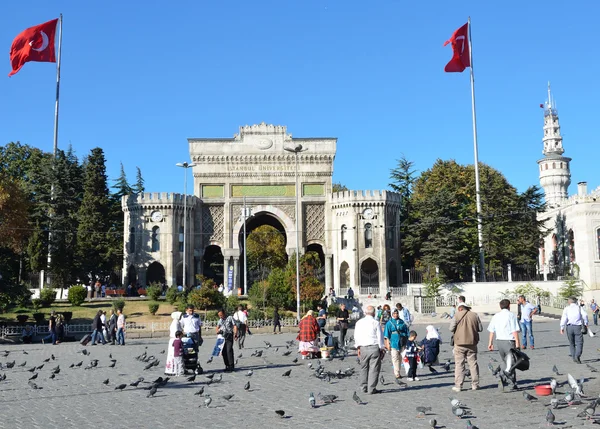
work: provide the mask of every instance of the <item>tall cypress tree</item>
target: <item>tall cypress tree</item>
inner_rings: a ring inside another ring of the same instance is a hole
[[[120,200],[122,196],[128,195],[133,191],[127,180],[126,173],[125,173],[123,164],[121,162],[120,167],[120,174],[118,178],[113,181],[115,182],[111,189],[115,189],[114,197],[119,200],[120,205]],[[141,173],[140,176],[141,178]]]
[[[137,171],[136,176],[136,182],[132,188],[133,193],[137,194],[141,194],[144,192],[145,188],[144,184],[144,180],[141,173],[141,169],[138,167],[136,167]]]
[[[109,234],[107,238],[109,242],[109,257],[111,266],[115,270],[122,269],[123,245],[124,215],[122,209],[122,197],[128,195],[132,194],[132,189],[127,180],[123,164],[121,162],[120,169],[120,174],[118,178],[114,180],[114,185],[111,187],[116,191],[110,195],[110,221]]]
[[[108,275],[111,269],[109,230],[110,224],[110,204],[104,154],[102,148],[93,148],[84,165],[84,176],[83,197],[78,216],[79,221],[78,232],[77,250],[76,254],[81,271],[93,279],[99,275]]]

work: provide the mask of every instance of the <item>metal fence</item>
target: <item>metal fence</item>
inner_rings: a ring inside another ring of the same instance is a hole
[[[126,322],[126,331],[133,332],[168,332],[170,327],[171,322]],[[65,324],[65,335],[90,333],[93,330],[88,322],[83,324]],[[0,326],[0,337],[5,338],[9,336],[21,336],[24,325],[15,324],[13,325]],[[273,326],[273,320],[248,320],[248,326],[251,328],[257,328]],[[34,335],[48,335],[48,324],[43,325],[31,325],[33,329]],[[299,325],[296,318],[284,318],[279,320],[282,327],[291,327]],[[217,322],[216,320],[203,321],[203,329],[208,330],[212,328],[216,328]]]

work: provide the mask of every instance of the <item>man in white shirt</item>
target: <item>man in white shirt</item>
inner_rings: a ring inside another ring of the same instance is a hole
[[[381,392],[376,389],[378,383],[381,366],[381,361],[385,353],[383,338],[379,322],[374,318],[376,309],[372,306],[367,306],[365,317],[356,322],[355,331],[354,330],[355,345],[358,351],[358,355],[360,359],[360,368],[361,370],[359,378],[360,386],[363,392],[373,394]]]
[[[489,335],[488,350],[493,351],[495,345],[506,368],[500,372],[500,378],[499,387],[503,389],[505,384],[512,383],[512,388],[517,390],[516,376],[515,369],[509,367],[509,361],[508,357],[512,357],[511,349],[520,349],[520,340],[519,336],[520,328],[516,315],[510,311],[510,302],[507,298],[500,301],[500,311],[493,316],[488,327]]]
[[[237,311],[233,316],[234,321],[237,327],[238,348],[243,350],[247,328],[247,322],[248,318],[246,314],[243,310],[243,308],[240,304],[237,309]]]
[[[525,349],[527,348],[527,337],[529,333],[529,344],[531,349],[534,349],[534,339],[532,327],[532,316],[537,313],[537,307],[527,301],[524,295],[520,295],[518,298],[519,311],[517,317],[519,319],[522,336],[522,348]]]
[[[588,326],[588,320],[587,313],[580,308],[577,298],[571,296],[568,300],[569,304],[563,311],[560,323],[560,332],[562,336],[566,331],[570,346],[570,355],[576,363],[581,364],[580,357],[582,353],[584,339],[583,341],[582,326]]]
[[[194,340],[199,347],[202,343],[201,332],[200,328],[202,324],[199,315],[194,312],[195,307],[189,303],[186,309],[186,314],[182,317],[181,321],[183,328],[183,332]]]

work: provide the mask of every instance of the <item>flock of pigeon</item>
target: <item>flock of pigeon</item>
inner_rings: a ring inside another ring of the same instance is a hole
[[[349,385],[356,385],[357,370],[353,360],[349,357],[352,347],[342,348],[332,354],[328,358],[308,360],[306,364],[299,365],[294,348],[295,340],[285,341],[285,346],[275,348],[269,341],[264,341],[264,346],[254,350],[250,357],[262,359],[265,369],[272,366],[267,357],[273,356],[288,357],[294,354],[290,362],[293,366],[281,373],[281,377],[291,377],[293,371],[303,374],[308,370],[310,375],[321,381],[325,391],[329,383],[355,378]],[[576,407],[582,410],[577,416],[593,424],[600,424],[600,415],[596,415],[596,409],[600,403],[600,398],[584,394],[585,377],[578,380],[569,373],[565,382],[558,381],[561,375],[555,364],[552,369],[555,377],[548,377],[552,392],[551,400],[547,405],[546,419],[547,425],[563,424],[556,420],[562,409]],[[29,372],[28,387],[35,390],[44,388],[37,383],[44,379],[55,379],[61,372],[61,366],[57,365],[49,369],[48,374],[43,374],[43,368],[57,364],[58,358],[52,355],[38,364],[28,365],[27,359],[18,364],[16,356],[20,351],[0,351],[0,358],[13,359],[0,364],[0,390],[12,371]],[[223,382],[223,373],[210,372],[206,374],[190,374],[177,381],[192,385],[197,384],[198,389],[194,389],[194,395],[203,398],[198,403],[198,407],[225,406],[237,396],[235,391],[224,394],[213,387]],[[130,390],[143,390],[146,398],[152,398],[161,390],[173,382],[170,377],[159,377],[149,380],[145,377],[138,377],[127,383],[121,382],[113,384],[110,377],[103,380],[101,384],[119,391]],[[67,371],[82,369],[92,371],[100,367],[115,368],[118,362],[110,353],[108,364],[99,366],[99,359],[92,358],[90,352],[85,348],[76,352],[84,358],[69,365]],[[452,415],[459,419],[465,419],[467,428],[476,428],[471,421],[474,417],[470,408],[457,398],[449,398]],[[146,346],[142,354],[133,358],[140,363],[140,372],[151,374],[156,367],[162,368],[160,357],[149,354]],[[317,408],[335,403],[340,398],[333,394],[311,393],[307,396],[310,408]],[[431,428],[439,427],[431,407],[416,406],[416,418],[430,417],[428,422]],[[255,370],[250,369],[245,373],[246,381],[238,387],[245,392],[253,392],[251,378]],[[498,376],[501,368],[493,366],[499,362],[491,356],[488,368],[494,376]],[[532,403],[541,402],[537,397],[523,390],[522,394],[525,400]],[[351,397],[356,404],[363,406],[367,405],[354,390]],[[439,364],[447,373],[452,367],[449,359]],[[400,379],[394,378],[394,382],[403,390],[410,387]],[[283,409],[275,409],[276,416],[283,418],[290,418]],[[329,368],[335,363],[344,362],[348,357],[345,367],[336,369]],[[244,356],[245,349],[237,354],[236,365]],[[384,386],[388,384],[382,374],[379,381]],[[595,373],[597,369],[586,363],[589,371]],[[227,380],[229,386],[237,381]],[[210,357],[206,363],[210,364],[214,358]],[[27,355],[28,351],[22,350],[23,355]]]

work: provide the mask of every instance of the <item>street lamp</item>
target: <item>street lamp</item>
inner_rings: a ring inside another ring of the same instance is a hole
[[[410,269],[409,269],[404,270],[408,273],[408,278],[409,278],[408,282],[410,285],[411,281],[411,273]]]
[[[294,147],[284,147],[284,150],[295,154],[295,171],[296,205],[295,219],[296,239],[296,282],[297,304],[297,319],[299,323],[301,317],[300,312],[300,294],[299,253],[299,242],[300,242],[298,221],[299,219],[299,207],[300,203],[299,199],[298,174],[298,154],[306,150],[305,148],[303,151],[303,146],[300,144],[298,144]]]
[[[187,169],[196,165],[193,163],[184,162],[182,163],[177,163],[176,166],[184,168],[184,215],[183,238],[183,289],[186,290],[187,283],[186,272],[186,246],[187,224]]]

